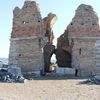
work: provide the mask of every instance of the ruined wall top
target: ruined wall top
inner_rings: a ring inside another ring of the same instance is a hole
[[[55,15],[56,14],[50,13],[45,17],[43,19],[44,26],[45,36],[48,37],[48,42],[51,43],[53,42],[54,37],[53,30],[52,29],[54,25],[57,20],[57,16]]]
[[[69,24],[67,28],[68,28],[69,35],[72,36],[100,36],[99,25],[99,21],[98,17],[96,13],[93,9],[92,6],[83,4],[81,4],[76,10],[76,12],[74,18],[73,18],[71,23]]]
[[[41,29],[43,25],[41,16],[40,11],[38,4],[34,1],[25,1],[23,6],[22,9],[21,9],[17,7],[16,6],[13,12],[13,27],[11,36],[12,38],[21,37],[33,36],[35,33],[35,35],[40,34],[42,33],[42,29]]]
[[[51,29],[52,29],[53,26],[57,20],[57,16],[55,14],[51,13],[49,13],[48,16],[43,19],[44,23],[46,29],[50,30]],[[49,29],[49,28],[50,28],[50,29]]]

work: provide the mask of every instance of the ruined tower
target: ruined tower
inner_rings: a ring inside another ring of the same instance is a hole
[[[24,6],[21,9],[17,7],[14,9],[13,14],[13,26],[11,36],[10,42],[11,41],[10,45],[9,60],[9,66],[17,66],[22,68],[22,71],[27,71],[40,70],[44,67],[43,54],[42,49],[42,45],[44,41],[43,28],[43,24],[40,12],[38,5],[35,1],[31,1],[27,0],[24,2]]]
[[[92,75],[96,74],[97,67],[100,67],[100,55],[97,54],[100,54],[99,52],[100,48],[99,49],[100,38],[99,21],[98,17],[94,10],[93,9],[90,5],[81,4],[76,10],[76,12],[74,18],[73,18],[71,23],[70,24],[67,28],[68,32],[68,36],[70,45],[72,45],[72,66],[75,68],[80,70],[81,75]]]

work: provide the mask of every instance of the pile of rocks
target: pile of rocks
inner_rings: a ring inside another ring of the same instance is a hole
[[[100,85],[100,76],[97,75],[93,76],[94,77],[87,79],[89,80],[84,81],[84,83],[89,84],[93,84]]]
[[[17,67],[13,67],[9,68],[7,70],[3,69],[0,70],[0,80],[1,82],[14,83],[12,82],[18,83],[16,82],[21,83],[27,82],[26,81],[26,80],[21,73],[21,69]]]

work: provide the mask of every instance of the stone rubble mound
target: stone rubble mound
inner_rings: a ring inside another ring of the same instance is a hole
[[[85,81],[84,82],[84,83],[89,84],[93,84],[100,85],[100,76],[97,75],[93,76],[93,77],[88,79]]]
[[[6,69],[1,69],[0,72],[0,82],[13,83],[22,83],[26,82],[26,80],[21,73],[21,69],[17,67],[12,67],[14,68],[9,68],[5,70]]]

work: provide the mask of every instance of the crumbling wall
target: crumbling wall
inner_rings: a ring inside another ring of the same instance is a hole
[[[44,25],[45,35],[47,38],[47,42],[51,43],[52,45],[54,37],[53,30],[52,31],[53,26],[55,23],[57,19],[57,16],[55,14],[51,13],[49,13],[48,16],[44,17],[43,19]]]
[[[57,48],[55,53],[56,55],[57,63],[59,67],[67,67],[71,68],[72,67],[71,64],[71,46],[69,45],[68,34],[68,30],[65,30],[64,34],[61,35],[57,40]]]
[[[99,23],[97,14],[96,14],[91,6],[83,4],[82,4],[77,8],[74,18],[73,17],[72,21],[68,26],[67,28],[68,32],[68,36],[70,43],[70,45],[73,44],[72,49],[72,66],[75,68],[80,70],[80,75],[86,75],[84,76],[88,75],[92,75],[96,74],[96,47],[95,49],[96,40],[100,39],[100,38],[97,37],[100,37],[99,27]]]
[[[48,43],[44,46],[43,51],[44,49],[44,63],[45,67],[44,65],[45,72],[49,72],[50,70],[50,66],[51,62],[50,61],[53,54],[54,52],[55,54],[55,46],[50,43]]]
[[[68,32],[71,33],[67,35],[70,37],[84,37],[82,36],[87,37],[95,37],[100,36],[99,31],[99,21],[98,17],[96,13],[93,9],[92,6],[83,4],[81,4],[76,10],[75,15],[72,20],[70,24],[69,24],[67,28],[68,28]]]
[[[100,35],[99,22],[97,14],[96,14],[91,6],[83,4],[79,6],[76,10],[75,16],[74,17],[69,25],[63,35],[61,35],[58,39],[57,49],[55,51],[55,47],[52,44],[54,36],[53,33],[52,28],[57,19],[56,15],[51,13],[47,14],[49,15],[43,19],[41,17],[40,11],[37,3],[33,1],[25,1],[24,5],[21,9],[17,7],[14,9],[13,14],[14,15],[13,20],[13,26],[11,35],[11,39],[9,55],[9,66],[17,66],[22,68],[22,71],[40,70],[44,68],[44,57],[45,59],[45,63],[46,61],[48,62],[47,67],[50,62],[50,58],[53,52],[55,52],[57,59],[58,65],[64,67],[72,67],[77,69],[80,71],[80,75],[91,75],[96,74],[96,71],[97,65],[100,66],[100,54],[98,54],[98,50],[100,50],[99,44],[100,42]],[[42,48],[44,48],[44,54],[43,56],[43,52]]]
[[[11,40],[9,56],[9,66],[17,66],[22,68],[22,71],[26,71],[39,70],[43,69],[44,66],[43,55],[42,49],[45,41],[44,40],[44,32],[43,23],[40,12],[38,5],[35,1],[25,1],[24,5],[21,9],[17,7],[14,9],[13,14],[13,26],[11,36]]]
[[[51,44],[53,44],[54,35],[53,32],[53,28],[52,30],[54,23],[55,25],[56,19],[57,21],[57,16],[55,14],[51,13],[50,13],[45,17],[43,18],[44,28],[45,33],[44,31],[44,33],[46,38],[47,38],[46,44],[43,49],[44,51],[44,64],[45,66],[44,67],[46,72],[49,72],[50,68],[50,66],[51,62],[50,64],[51,57],[55,50],[55,46]]]

